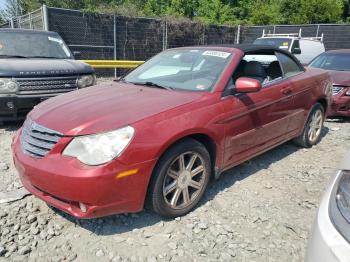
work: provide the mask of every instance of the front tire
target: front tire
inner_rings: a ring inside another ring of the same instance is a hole
[[[315,145],[320,142],[322,135],[322,131],[325,119],[325,115],[323,106],[318,103],[313,106],[313,107],[310,114],[305,126],[302,134],[298,137],[293,140],[297,145],[307,148],[309,148]]]
[[[207,187],[211,173],[211,161],[209,153],[203,145],[194,139],[185,139],[172,147],[163,155],[156,167],[150,183],[149,198],[150,203],[153,210],[160,215],[166,217],[175,217],[182,216],[191,211],[198,203],[202,197]]]

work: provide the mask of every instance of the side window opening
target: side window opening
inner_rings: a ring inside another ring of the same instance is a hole
[[[282,67],[283,72],[285,77],[290,77],[298,74],[303,71],[302,70],[296,62],[291,58],[284,54],[277,52],[276,51],[276,56],[277,56],[280,63]]]
[[[283,73],[279,62],[276,55],[254,54],[248,54],[243,57],[240,63],[237,67],[230,80],[227,86],[228,89],[234,89],[235,82],[238,78],[243,77],[253,78],[259,80],[263,86],[268,84],[271,82],[279,80],[283,78]]]

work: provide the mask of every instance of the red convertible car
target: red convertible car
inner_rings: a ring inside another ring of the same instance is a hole
[[[24,186],[32,193],[49,204],[79,218],[91,218],[120,213],[142,211],[146,202],[157,213],[166,217],[174,217],[184,215],[195,207],[205,192],[210,178],[219,176],[222,172],[292,139],[302,147],[311,147],[319,142],[324,119],[330,102],[332,83],[329,74],[323,70],[315,69],[305,71],[295,57],[287,52],[270,46],[245,45],[228,47],[190,47],[167,50],[157,55],[117,82],[105,84],[52,98],[42,103],[30,112],[24,124],[15,137],[12,145],[14,162]]]
[[[326,52],[322,54],[317,57],[308,65],[312,68],[320,68],[329,71],[333,80],[333,102],[331,105],[329,115],[335,117],[341,116],[346,117],[350,117],[350,49],[346,49],[342,50],[334,50]]]

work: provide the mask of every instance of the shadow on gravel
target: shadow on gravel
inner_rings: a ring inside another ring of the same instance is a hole
[[[333,118],[329,118],[325,121],[327,122],[338,123],[350,123],[350,117],[335,117]]]
[[[23,124],[24,121],[14,121],[12,122],[7,122],[1,123],[0,121],[0,129],[3,129],[7,132],[14,132],[18,130]]]
[[[270,165],[279,161],[299,150],[302,149],[291,142],[288,142],[282,145],[229,170],[224,172],[219,179],[215,181],[211,181],[205,194],[199,205],[200,206],[215,198],[216,195],[228,188],[232,187],[238,181],[243,180],[261,170],[268,169]],[[158,223],[161,221],[169,221],[155,214],[151,211],[146,210],[137,214],[116,215],[97,219],[83,220],[76,219],[55,208],[52,208],[56,213],[78,226],[79,226],[89,231],[93,234],[101,236],[105,236],[129,232],[135,229],[140,229],[148,227]],[[330,131],[326,126],[322,133],[323,138]]]

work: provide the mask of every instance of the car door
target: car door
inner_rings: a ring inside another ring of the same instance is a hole
[[[291,114],[292,92],[289,80],[281,77],[262,85],[264,86],[259,92],[242,94],[238,93],[223,97],[224,114],[225,136],[226,134],[224,164],[227,167],[236,164],[242,160],[247,158],[283,141],[286,137],[288,125],[288,120]],[[255,62],[258,58],[260,54],[254,54]],[[266,55],[265,53],[263,59],[266,60]],[[248,77],[243,74],[241,76]]]
[[[292,93],[292,102],[289,109],[291,114],[287,129],[288,133],[294,133],[300,130],[304,123],[306,111],[305,109],[308,105],[307,100],[308,98],[312,97],[311,90],[315,83],[313,78],[305,78],[304,75],[305,70],[298,65],[295,61],[285,54],[277,52],[276,54],[281,65],[283,72],[284,77],[289,83],[289,88]]]

